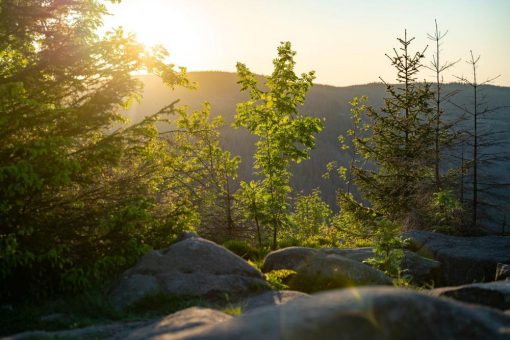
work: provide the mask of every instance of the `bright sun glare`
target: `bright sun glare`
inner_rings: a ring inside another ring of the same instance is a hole
[[[106,29],[122,26],[125,32],[136,34],[137,40],[148,47],[160,44],[169,50],[172,56],[172,62],[177,64],[194,68],[201,67],[200,63],[204,61],[197,55],[197,49],[204,45],[203,36],[207,31],[206,16],[202,15],[198,9],[191,6],[178,6],[174,3],[162,0],[143,1],[126,0],[119,5],[115,5],[110,12],[114,14],[106,20]]]

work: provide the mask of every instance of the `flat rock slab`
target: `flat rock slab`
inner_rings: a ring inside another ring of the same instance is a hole
[[[510,236],[495,236],[465,237],[453,236],[430,232],[422,231],[413,231],[404,233],[404,237],[411,239],[410,249],[421,255],[441,262],[442,281],[438,284],[448,286],[453,286],[478,282],[494,281],[496,274],[496,268],[499,263],[505,263],[510,264]]]
[[[497,282],[479,283],[453,287],[446,287],[435,289],[429,292],[431,295],[445,297],[468,303],[482,305],[503,310],[510,310],[510,281],[495,281]]]
[[[233,299],[246,296],[269,289],[267,282],[263,279],[261,273],[240,257],[215,243],[198,237],[189,237],[174,244],[167,249],[149,252],[133,267],[123,273],[114,286],[110,294],[110,299],[115,306],[121,309],[133,304],[148,296],[162,293],[175,296],[191,296],[207,298],[228,296]]]
[[[290,302],[284,305],[259,309],[251,313],[226,321],[214,326],[208,326],[181,334],[183,338],[192,339],[346,339],[398,339],[429,340],[460,339],[510,339],[510,316],[493,309],[465,304],[450,300],[437,298],[410,290],[382,287],[363,287],[326,292]]]

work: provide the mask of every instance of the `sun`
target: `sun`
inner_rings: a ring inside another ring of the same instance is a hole
[[[200,67],[197,63],[204,62],[199,60],[198,56],[203,56],[203,49],[212,43],[208,37],[208,27],[207,18],[200,9],[193,5],[191,1],[184,2],[163,0],[123,0],[120,5],[113,5],[108,8],[111,14],[105,21],[105,28],[122,27],[126,33],[134,33],[138,41],[148,47],[160,44],[170,51],[174,63],[192,68]]]

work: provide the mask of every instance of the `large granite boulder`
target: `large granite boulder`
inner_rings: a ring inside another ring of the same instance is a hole
[[[369,285],[392,285],[392,280],[382,272],[365,264],[337,255],[319,253],[310,257],[296,269],[296,274],[292,276],[289,282],[289,288],[295,290],[308,293],[347,287]]]
[[[510,310],[510,281],[495,281],[497,282],[478,283],[453,287],[446,287],[435,289],[429,292],[431,295],[445,297],[468,303],[483,305],[503,310]]]
[[[262,269],[263,272],[280,269],[290,269],[295,270],[310,257],[319,253],[328,254],[335,254],[360,262],[362,262],[374,256],[373,248],[369,247],[341,249],[339,248],[331,248],[317,249],[301,247],[288,247],[269,253],[266,257]],[[437,261],[421,256],[409,250],[405,250],[405,254],[401,264],[403,270],[412,276],[413,282],[421,284],[435,281],[441,278],[441,264]]]
[[[510,236],[489,236],[469,237],[451,236],[437,233],[422,231],[412,231],[404,233],[404,237],[411,238],[410,249],[421,255],[441,262],[441,282],[438,282],[439,285],[452,286],[487,281],[493,281],[496,275],[496,268],[499,263],[505,263],[510,264]]]
[[[218,324],[199,328],[179,334],[180,338],[195,339],[372,339],[398,339],[429,340],[460,339],[508,339],[510,335],[510,316],[493,309],[465,304],[450,300],[437,298],[410,290],[382,287],[364,287],[331,291],[315,295],[305,299],[296,300],[280,306],[262,308],[250,313]]]
[[[149,252],[132,268],[123,273],[112,289],[110,294],[111,300],[116,307],[123,308],[132,304],[147,296],[161,293],[176,296],[189,296],[209,298],[228,296],[234,298],[242,297],[258,291],[270,289],[260,273],[243,259],[226,249],[210,241],[197,237],[190,237],[172,245],[167,249]]]

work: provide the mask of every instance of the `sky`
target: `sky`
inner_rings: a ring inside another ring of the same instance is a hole
[[[290,41],[296,53],[296,72],[316,71],[316,83],[343,86],[379,81],[379,76],[389,82],[395,81],[395,73],[384,53],[391,54],[394,47],[398,47],[397,37],[402,37],[406,28],[409,36],[416,37],[411,46],[412,51],[422,50],[429,44],[426,54],[428,65],[434,52],[433,43],[427,39],[427,33],[433,33],[436,19],[441,32],[448,31],[441,49],[441,58],[446,61],[462,59],[445,77],[445,81],[453,81],[455,76],[470,76],[470,69],[467,62],[471,49],[475,56],[481,55],[478,72],[480,81],[500,75],[492,84],[510,87],[510,0],[284,0],[122,0],[122,4],[108,5],[111,15],[106,18],[104,29],[122,26],[125,31],[135,33],[140,41],[147,45],[162,44],[171,52],[170,61],[191,71],[235,71],[236,62],[243,62],[254,72],[260,74],[271,74],[277,47],[281,41]],[[431,71],[422,71],[420,79],[433,80]]]

